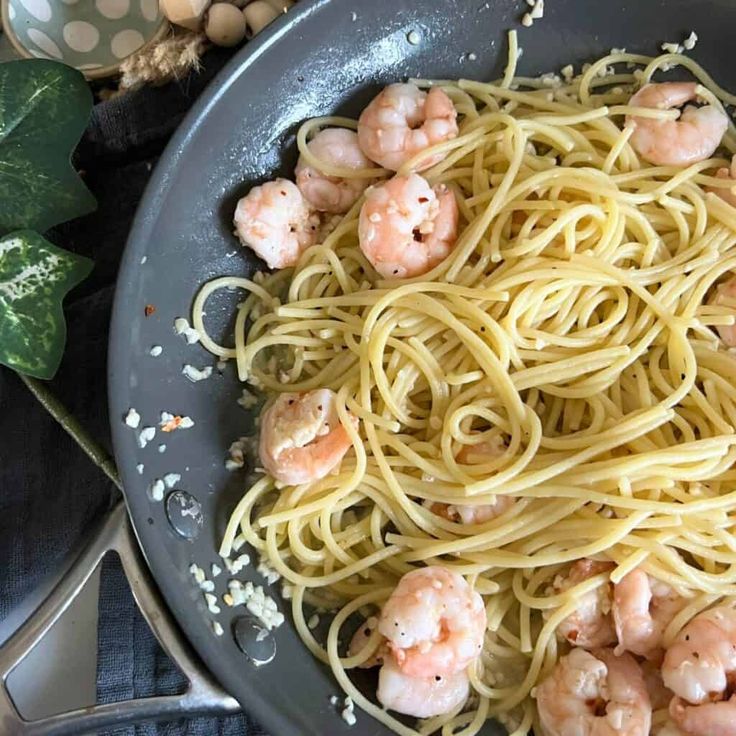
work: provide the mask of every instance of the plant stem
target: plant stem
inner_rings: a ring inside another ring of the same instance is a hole
[[[18,373],[20,378],[35,397],[68,434],[72,437],[90,458],[108,477],[118,488],[122,490],[120,478],[113,459],[105,449],[97,442],[93,438],[82,425],[66,408],[48,387],[46,382]]]

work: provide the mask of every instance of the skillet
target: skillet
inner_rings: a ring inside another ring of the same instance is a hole
[[[170,609],[191,644],[215,677],[273,736],[350,733],[356,736],[387,734],[387,729],[362,713],[352,728],[342,721],[329,696],[340,694],[328,670],[311,658],[289,623],[288,604],[278,601],[288,620],[275,634],[276,657],[268,666],[256,667],[237,646],[231,631],[244,610],[222,607],[223,637],[213,636],[208,610],[187,569],[193,561],[209,572],[229,514],[245,488],[245,475],[225,470],[226,447],[236,438],[252,431],[252,420],[234,400],[241,394],[232,367],[195,385],[181,375],[183,365],[206,366],[215,362],[199,345],[190,346],[171,329],[175,318],[189,315],[193,296],[204,281],[222,274],[250,275],[260,263],[234,240],[231,223],[235,203],[251,186],[276,175],[291,175],[296,158],[294,136],[299,122],[311,116],[336,113],[355,117],[383,84],[412,76],[490,80],[500,76],[506,60],[505,31],[517,27],[523,52],[519,73],[531,76],[594,59],[614,47],[655,54],[663,41],[681,41],[694,29],[700,38],[692,55],[726,88],[736,89],[736,69],[727,51],[736,22],[736,4],[729,0],[549,0],[542,19],[523,30],[518,20],[529,7],[521,0],[304,0],[238,54],[197,102],[162,156],[139,208],[120,271],[110,337],[109,398],[115,453],[123,482],[128,510],[144,555]],[[196,540],[183,540],[167,521],[166,504],[149,500],[148,485],[168,472],[182,475],[175,488],[193,494],[202,506],[203,524]],[[161,411],[192,417],[193,428],[157,437],[143,450],[123,418],[132,406],[142,415],[141,426],[158,426]],[[215,335],[227,333],[235,295],[208,303],[208,325]],[[238,576],[263,583],[251,565]],[[503,734],[501,727],[487,724],[483,734]],[[148,354],[154,344],[164,347],[160,358]],[[224,593],[225,572],[218,580],[218,594]],[[417,31],[419,44],[409,43],[409,32]],[[156,313],[145,317],[144,305],[153,305]],[[278,585],[268,591],[278,599]]]

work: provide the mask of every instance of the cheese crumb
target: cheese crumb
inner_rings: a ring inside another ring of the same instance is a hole
[[[244,584],[236,579],[231,579],[228,583],[229,594],[232,599],[234,606],[245,605],[249,612],[259,619],[268,630],[282,625],[285,619],[283,614],[278,609],[276,602],[264,592],[262,586],[254,586],[252,582],[248,581]]]
[[[185,337],[187,343],[191,345],[199,341],[201,337],[199,331],[189,325],[188,319],[181,317],[175,319],[174,324],[174,330],[177,335],[181,335]]]
[[[141,418],[138,412],[134,408],[130,408],[124,420],[126,425],[134,429],[137,429],[140,423]]]
[[[680,54],[683,50],[681,46],[676,43],[669,42],[665,42],[661,44],[661,49],[666,52],[672,54]]]
[[[150,349],[149,354],[153,357],[158,357],[162,354],[163,350],[162,346],[158,345],[155,345]]]
[[[200,584],[206,580],[204,570],[195,563],[192,563],[189,568],[189,572],[194,578],[197,585],[202,585]]]
[[[177,473],[169,473],[163,476],[163,481],[167,489],[172,489],[181,479],[181,475]]]
[[[213,631],[217,637],[222,636],[224,632],[222,625],[217,621],[213,621],[212,624]]]
[[[530,14],[532,19],[537,20],[543,18],[544,12],[544,0],[536,0],[534,5]]]
[[[241,397],[236,401],[243,409],[248,410],[256,406],[259,402],[258,397],[253,394],[246,387],[242,391]]]
[[[528,12],[523,15],[521,22],[524,27],[531,27],[533,24],[533,20],[530,14]]]
[[[693,30],[685,41],[684,39],[683,44],[684,49],[688,50],[692,50],[695,46],[698,40],[697,34]]]
[[[150,498],[154,501],[162,501],[164,496],[165,489],[165,485],[161,479],[156,479],[149,485],[149,494]]]
[[[356,717],[354,713],[354,704],[351,698],[347,696],[344,701],[344,708],[341,714],[342,719],[350,726],[353,726],[357,721]]]
[[[209,592],[205,592],[204,597],[209,611],[214,614],[218,614],[222,611],[217,604],[217,597],[213,594]]]
[[[162,444],[164,443],[158,445],[158,452],[162,454],[163,453],[165,452],[167,448],[166,444]]]
[[[281,575],[274,568],[270,566],[266,559],[262,557],[256,569],[267,581],[268,584],[272,584],[280,579]]]
[[[254,444],[257,438],[251,437],[241,437],[232,443],[228,449],[229,457],[225,464],[226,469],[232,471],[245,467],[247,453],[253,454],[255,449]]]
[[[154,439],[156,431],[154,427],[144,427],[141,431],[138,437],[138,444],[141,449],[144,449],[150,441]]]
[[[222,570],[217,564],[213,563],[211,566],[211,573],[213,577],[216,577],[221,574]]]
[[[574,75],[574,69],[571,63],[561,69],[561,74],[565,81],[569,83],[573,79]]]
[[[315,613],[309,619],[307,623],[307,627],[311,630],[315,629],[319,624],[319,615]]]
[[[232,574],[236,574],[242,570],[242,569],[250,564],[250,558],[248,554],[243,554],[233,560],[224,557],[224,563],[227,570]]]
[[[189,364],[185,364],[182,369],[182,373],[186,378],[195,383],[200,381],[205,380],[211,376],[213,370],[211,366],[206,366],[205,368],[199,369]]]
[[[140,463],[141,464],[136,465],[136,470],[140,476],[141,474],[142,476],[144,469],[144,464]]]

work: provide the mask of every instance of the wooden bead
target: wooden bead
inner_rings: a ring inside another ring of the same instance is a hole
[[[204,14],[210,4],[210,0],[160,0],[160,7],[162,12],[171,23],[196,31],[201,28]]]
[[[247,37],[250,38],[256,35],[281,14],[265,0],[256,0],[247,5],[242,12],[247,24]]]
[[[219,2],[210,6],[205,25],[205,33],[210,41],[218,46],[227,47],[235,46],[242,41],[246,34],[246,20],[242,11],[233,5],[225,2]]]

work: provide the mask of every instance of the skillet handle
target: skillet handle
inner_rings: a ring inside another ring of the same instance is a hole
[[[153,582],[131,528],[123,502],[119,500],[99,526],[91,540],[68,570],[60,575],[49,595],[0,649],[0,732],[5,736],[74,736],[143,721],[163,720],[199,715],[224,715],[238,712],[240,707],[236,700],[223,691],[204,667],[184,638]],[[188,679],[188,689],[181,695],[158,696],[87,707],[32,721],[23,718],[13,703],[7,688],[7,676],[27,655],[64,612],[81,590],[108,551],[115,551],[119,556],[137,605],[165,651]]]

